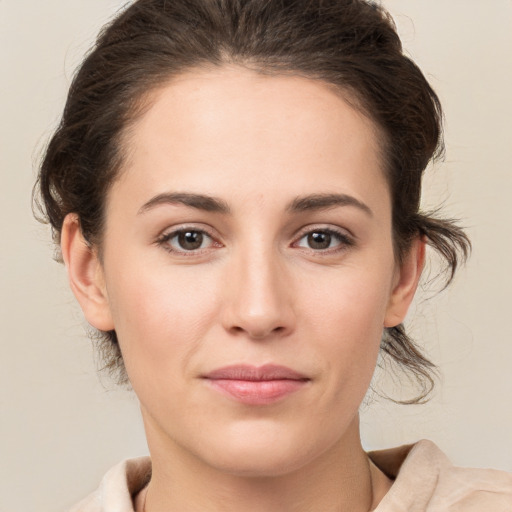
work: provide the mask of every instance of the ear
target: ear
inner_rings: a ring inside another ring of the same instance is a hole
[[[384,322],[384,328],[394,327],[402,323],[406,315],[415,293],[420,279],[424,264],[425,258],[425,248],[426,244],[424,238],[418,237],[413,242],[401,265],[397,267],[392,293],[389,300]]]
[[[88,322],[94,327],[103,331],[113,330],[114,326],[107,294],[101,262],[98,257],[97,250],[91,247],[83,237],[78,216],[74,214],[68,214],[64,221],[61,234],[61,249],[68,275],[70,286]]]

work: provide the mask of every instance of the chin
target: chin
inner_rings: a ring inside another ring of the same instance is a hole
[[[309,464],[321,453],[329,448],[324,438],[321,442],[315,442],[309,435],[298,432],[293,433],[290,428],[283,426],[279,428],[259,425],[258,428],[237,425],[227,434],[215,438],[224,442],[209,447],[205,460],[211,466],[226,473],[238,476],[251,477],[274,477],[289,474]]]

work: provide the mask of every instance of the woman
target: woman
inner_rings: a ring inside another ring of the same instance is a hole
[[[41,197],[68,271],[70,284],[90,324],[104,334],[108,366],[130,382],[139,399],[151,457],[124,463],[107,474],[100,490],[77,506],[76,510],[132,510],[148,512],[178,510],[379,510],[511,510],[512,477],[502,472],[455,469],[431,443],[368,455],[361,448],[358,412],[382,350],[424,385],[416,401],[424,399],[431,388],[431,364],[410,341],[402,325],[422,272],[427,242],[447,260],[450,279],[470,246],[463,232],[451,222],[419,213],[421,176],[429,161],[442,152],[440,102],[417,67],[404,54],[393,26],[383,9],[362,1],[176,1],[138,0],[104,30],[73,82],[61,125],[49,144],[40,175]]]

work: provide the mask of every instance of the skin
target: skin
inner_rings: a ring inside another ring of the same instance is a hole
[[[299,77],[261,75],[238,66],[190,71],[151,94],[149,107],[124,136],[128,155],[121,174],[108,193],[102,256],[83,242],[76,214],[67,216],[62,233],[62,248],[72,288],[89,322],[98,329],[117,331],[128,374],[140,402],[154,470],[147,496],[146,511],[340,511],[367,511],[375,508],[392,483],[370,463],[360,444],[358,410],[374,371],[383,328],[396,325],[404,319],[422,269],[424,244],[415,240],[400,267],[393,252],[390,193],[382,168],[378,132],[374,124],[324,83]],[[271,363],[287,366],[310,379],[296,392],[268,405],[247,405],[216,391],[201,377],[216,368],[243,363],[258,366]],[[185,249],[175,231],[204,232],[200,249]],[[346,200],[326,206],[310,199],[341,194]],[[211,211],[211,204],[184,193],[215,198],[224,211]],[[326,249],[312,243],[312,232],[326,240]]]

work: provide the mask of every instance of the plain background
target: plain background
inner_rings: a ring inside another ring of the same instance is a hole
[[[30,196],[40,154],[59,118],[72,73],[100,27],[124,2],[113,0],[0,0],[0,211],[0,267],[1,363],[0,374],[0,511],[62,511],[96,487],[105,470],[123,458],[147,453],[136,398],[97,377],[91,344],[84,334],[83,319],[67,287],[64,268],[53,261],[49,231],[32,220]],[[433,439],[458,465],[489,466],[512,471],[512,376],[511,372],[512,348],[510,329],[512,277],[512,128],[512,0],[388,0],[384,2],[396,19],[406,49],[419,64],[439,94],[445,107],[447,152],[446,161],[432,169],[425,186],[425,207],[444,204],[446,214],[460,218],[474,241],[473,257],[448,291],[432,298],[432,289],[420,295],[410,315],[410,327],[442,370],[442,379],[431,402],[423,406],[398,406],[373,396],[362,410],[364,446],[370,449],[411,442],[423,437]],[[400,391],[391,379],[381,376],[378,385],[391,393]]]

